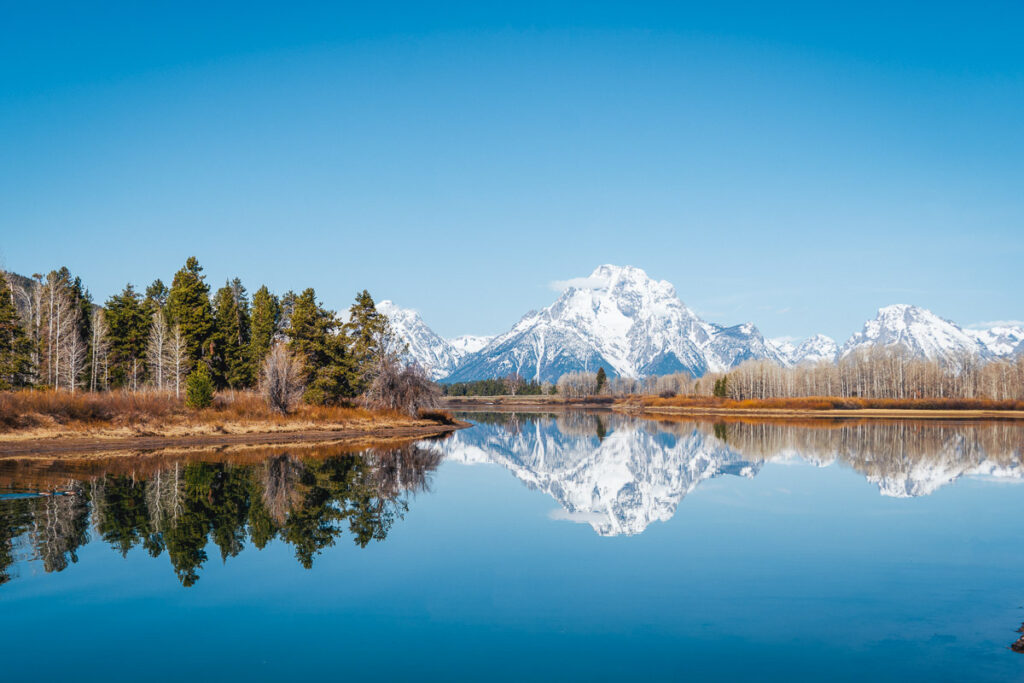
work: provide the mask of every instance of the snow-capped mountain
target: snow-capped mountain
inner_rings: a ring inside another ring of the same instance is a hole
[[[494,335],[463,335],[447,340],[451,346],[461,357],[479,351],[494,339]]]
[[[900,346],[910,351],[914,356],[931,360],[954,361],[964,353],[987,360],[995,356],[979,339],[952,322],[944,319],[926,309],[904,304],[898,304],[881,308],[875,318],[866,322],[861,332],[855,333],[843,346],[841,355],[845,356],[855,350],[873,347],[885,347]]]
[[[903,347],[919,358],[952,362],[967,353],[986,361],[1024,353],[1024,326],[1005,324],[982,330],[965,329],[922,308],[904,304],[884,307],[841,347],[827,335],[813,335],[796,345],[786,340],[766,340],[752,323],[727,327],[705,321],[681,302],[670,282],[652,280],[642,269],[626,266],[603,265],[565,290],[550,307],[528,313],[509,331],[496,337],[468,335],[446,340],[431,330],[415,311],[400,308],[390,301],[381,301],[378,307],[388,316],[396,333],[408,346],[408,357],[426,368],[435,380],[469,381],[515,374],[541,381],[556,381],[562,374],[574,371],[595,371],[602,366],[611,375],[638,377],[684,371],[698,377],[709,371],[725,371],[749,359],[767,359],[789,367],[803,363],[834,362],[856,350],[875,347]]]
[[[493,337],[474,335],[465,335],[449,340],[440,336],[427,325],[416,311],[399,307],[390,300],[383,300],[376,304],[376,309],[387,317],[394,333],[406,347],[406,361],[414,361],[427,370],[431,377],[436,380],[444,378],[451,374],[466,355],[482,349]]]
[[[836,360],[839,350],[838,346],[832,338],[822,334],[815,334],[796,345],[787,339],[768,340],[776,349],[778,354],[784,365],[794,366],[804,363],[832,362]]]
[[[978,330],[968,329],[964,332],[982,343],[994,357],[1007,357],[1024,348],[1024,326],[999,325],[986,329]]]
[[[604,368],[609,374],[635,377],[684,371],[699,376],[710,370],[721,371],[750,358],[768,358],[781,361],[777,350],[767,342],[752,323],[727,328],[703,321],[679,300],[671,283],[650,279],[644,271],[636,267],[602,265],[576,286],[569,286],[550,307],[526,314],[511,330],[493,339],[486,347],[466,357],[449,379],[459,381],[516,374],[540,381],[554,381],[566,372]]]
[[[389,300],[383,300],[376,304],[377,310],[387,316],[393,331],[400,341],[406,345],[406,359],[417,363],[425,369],[434,380],[446,377],[453,371],[463,354],[454,348],[448,341],[437,334],[427,325],[416,311],[399,307]]]

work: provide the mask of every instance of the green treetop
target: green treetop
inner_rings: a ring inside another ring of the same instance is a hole
[[[190,368],[209,351],[208,344],[214,330],[213,314],[209,296],[209,288],[202,273],[202,269],[195,257],[189,257],[184,267],[175,274],[167,299],[167,313],[171,324],[179,324],[184,337]]]
[[[132,285],[128,284],[120,294],[113,295],[105,304],[106,311],[105,316],[110,347],[111,378],[114,386],[125,386],[134,375],[139,380],[144,367],[144,360],[151,319],[139,293],[135,291]]]
[[[352,363],[348,355],[344,336],[337,333],[338,323],[334,312],[324,309],[316,302],[315,290],[308,288],[295,298],[286,334],[289,339],[289,350],[303,358],[306,365],[307,377],[306,402],[316,404],[335,403],[342,399],[354,396]]]
[[[213,354],[211,360],[217,383],[235,388],[250,386],[252,379],[251,368],[247,354],[250,332],[250,315],[247,294],[240,280],[236,278],[217,291],[213,302],[215,329],[213,337]]]
[[[349,339],[351,360],[358,372],[354,388],[357,393],[362,393],[367,388],[369,373],[375,363],[394,343],[392,331],[387,317],[376,309],[374,301],[366,289],[356,295],[355,301],[349,310],[349,320],[343,328]]]
[[[156,279],[153,283],[146,288],[145,295],[145,303],[151,316],[158,310],[163,309],[167,302],[169,294],[169,291],[165,284],[160,279]]]
[[[268,353],[275,337],[280,328],[281,316],[281,307],[277,297],[270,293],[266,286],[262,286],[254,294],[252,298],[251,327],[248,354],[251,375],[255,378],[259,376],[259,371],[264,359]]]
[[[0,389],[9,389],[26,384],[32,370],[31,359],[31,343],[24,330],[15,304],[13,292],[4,273],[0,272]]]

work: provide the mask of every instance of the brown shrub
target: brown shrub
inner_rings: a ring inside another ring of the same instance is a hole
[[[419,412],[419,418],[421,419],[433,421],[443,425],[454,425],[455,421],[450,412],[443,410],[427,410]]]
[[[792,410],[853,410],[857,409],[924,410],[962,410],[1017,411],[1024,410],[1024,401],[1008,400],[943,398],[888,399],[827,397],[776,398],[736,400],[716,397],[678,396],[673,398],[657,397],[645,397],[641,399],[644,405],[657,406]]]
[[[229,423],[268,423],[280,425],[296,422],[325,423],[343,423],[361,420],[398,418],[386,412],[377,414],[349,405],[317,406],[301,405],[286,416],[271,408],[258,393],[250,391],[230,391],[217,394],[210,407],[195,411],[186,409],[183,400],[174,396],[173,392],[145,391],[133,392],[121,391],[97,393],[42,390],[0,391],[0,432],[50,426],[68,429],[84,429],[114,426],[168,426],[178,424],[200,425],[223,425]]]
[[[414,417],[424,411],[438,409],[440,402],[440,388],[430,380],[425,371],[417,364],[403,366],[397,357],[388,354],[378,362],[373,378],[364,399],[368,406],[378,409],[398,411]]]

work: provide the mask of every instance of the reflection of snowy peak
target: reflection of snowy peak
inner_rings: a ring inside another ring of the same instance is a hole
[[[710,370],[724,370],[752,357],[778,359],[777,350],[767,342],[752,324],[724,327],[705,322],[679,300],[670,282],[652,280],[642,269],[628,266],[602,265],[590,275],[568,287],[552,305],[538,312],[529,312],[509,331],[493,339],[485,348],[467,357],[450,379],[456,381],[502,376],[514,373],[533,379],[553,381],[568,371],[593,371],[603,366],[610,374],[635,377],[684,371],[699,376]]]
[[[755,468],[718,440],[695,430],[680,437],[649,428],[647,423],[611,416],[601,416],[609,424],[608,433],[600,440],[593,424],[597,417],[581,416],[592,423],[586,431],[562,428],[566,419],[541,418],[528,420],[511,429],[501,425],[479,424],[471,429],[457,433],[442,443],[449,460],[469,463],[485,461],[500,464],[529,486],[545,492],[562,505],[570,519],[587,522],[601,535],[638,534],[654,521],[666,521],[672,517],[680,500],[702,481],[722,473],[750,475]]]
[[[496,418],[480,419],[473,428],[458,432],[438,444],[449,460],[470,464],[496,462],[529,486],[550,495],[564,508],[564,518],[587,522],[602,536],[640,534],[651,522],[671,519],[680,501],[703,481],[724,473],[753,478],[764,463],[801,461],[821,468],[843,461],[876,485],[883,496],[906,498],[928,495],[966,475],[1024,481],[1024,459],[1019,430],[1000,434],[982,427],[951,430],[936,425],[930,433],[899,425],[853,426],[836,430],[818,430],[779,425],[678,425],[663,430],[656,422],[616,415],[570,413],[557,417],[506,414]]]

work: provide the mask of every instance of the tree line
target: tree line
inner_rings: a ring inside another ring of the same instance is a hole
[[[442,393],[447,396],[487,396],[510,395],[537,395],[553,393],[554,386],[550,383],[542,383],[532,380],[527,380],[517,374],[512,374],[505,377],[451,383],[442,385]]]
[[[602,380],[601,372],[573,372],[562,375],[555,386],[556,393],[569,398],[592,396],[601,394],[613,396],[644,395],[672,396],[681,395],[729,398],[739,400],[754,399],[823,397],[895,399],[963,399],[1024,400],[1024,353],[1009,359],[984,360],[968,352],[947,361],[920,359],[899,345],[855,350],[835,363],[824,361],[787,368],[768,360],[749,360],[726,372],[710,372],[697,379],[685,373],[638,378],[612,377]]]
[[[848,398],[907,399],[965,399],[1024,400],[1024,353],[1014,358],[985,361],[974,355],[965,353],[949,361],[917,359],[909,350],[896,346],[855,350],[835,363],[822,362],[785,368],[768,361],[748,361],[725,373],[710,373],[692,382],[690,393],[700,396],[722,396],[735,399],[799,398],[821,396]]]
[[[387,318],[376,310],[372,297],[365,289],[356,296],[345,321],[320,303],[313,288],[276,295],[263,285],[250,296],[240,279],[235,277],[213,292],[196,257],[190,257],[167,285],[158,278],[141,292],[131,284],[97,305],[81,281],[66,268],[28,278],[5,272],[0,279],[0,389],[47,387],[71,392],[153,388],[182,395],[187,378],[197,372],[216,389],[252,389],[260,383],[264,362],[275,345],[281,345],[296,362],[302,399],[311,404],[331,404],[358,396],[368,388],[376,361],[393,349],[395,342]]]

